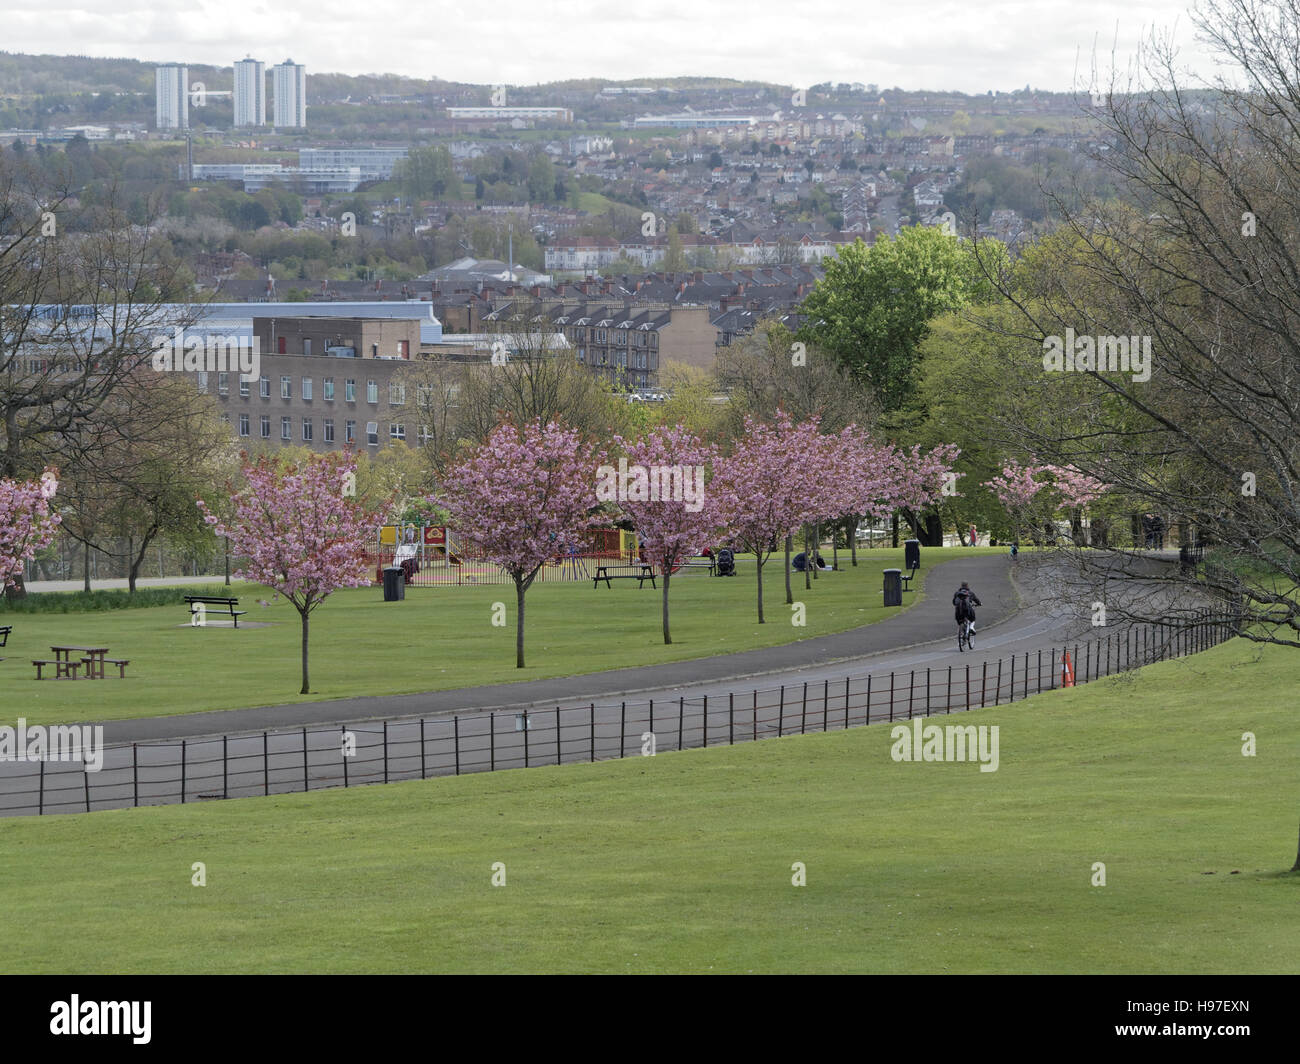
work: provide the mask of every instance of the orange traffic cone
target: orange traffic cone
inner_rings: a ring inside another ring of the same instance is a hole
[[[1065,651],[1063,655],[1062,676],[1061,687],[1075,687],[1074,676],[1074,670],[1071,657],[1069,652]]]

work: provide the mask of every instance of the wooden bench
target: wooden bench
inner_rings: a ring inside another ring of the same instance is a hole
[[[104,658],[99,660],[102,674],[102,665],[107,664],[116,665],[119,669],[119,678],[124,678],[125,667],[130,664],[130,660]],[[90,665],[90,659],[83,659],[83,664]]]
[[[77,679],[77,671],[83,664],[79,661],[54,660],[41,659],[31,661],[36,668],[38,681],[42,679],[43,666],[56,665],[56,679],[67,675],[71,678]]]
[[[0,626],[0,647],[6,646],[8,637],[12,630],[12,626]],[[4,661],[4,658],[0,657],[0,661]]]
[[[607,588],[612,588],[611,579],[634,579],[638,581],[638,588],[643,587],[644,581],[648,579],[653,587],[657,587],[652,565],[643,564],[639,566],[640,573],[628,573],[609,575],[609,569],[614,567],[599,566],[596,570],[596,574],[593,581],[593,589],[597,587],[603,579],[606,584]]]
[[[206,606],[223,606],[233,620],[235,629],[238,625],[238,616],[245,615],[246,611],[238,611],[234,608],[238,605],[238,598],[230,598],[199,596],[184,596],[185,600],[189,606],[191,617],[202,612],[196,606],[202,607],[203,616],[206,617]]]
[[[716,561],[705,559],[683,562],[678,565],[678,569],[693,568],[699,567],[708,569],[710,576],[715,575],[716,567]]]

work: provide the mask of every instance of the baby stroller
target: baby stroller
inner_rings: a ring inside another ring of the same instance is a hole
[[[727,548],[722,548],[717,552],[716,561],[716,575],[721,576],[736,576],[733,551]]]

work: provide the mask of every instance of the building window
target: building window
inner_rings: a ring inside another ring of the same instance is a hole
[[[270,398],[270,381],[268,377],[262,376],[260,379],[260,396],[263,398]]]
[[[197,373],[197,390],[202,393],[206,393],[208,389],[208,373],[205,371],[201,371]]]
[[[250,382],[242,377],[241,376],[239,383],[239,397],[246,399],[250,397]]]
[[[379,441],[378,436],[378,422],[367,422],[366,429],[368,446],[377,446]]]
[[[390,423],[390,439],[404,441],[406,437],[405,428],[404,424]]]
[[[271,435],[270,417],[267,415],[260,416],[260,434],[263,439],[269,439]]]
[[[250,419],[248,413],[241,413],[239,416],[239,436],[247,438],[250,434]]]
[[[312,341],[308,338],[303,339],[303,352],[304,356],[310,356],[312,353]]]
[[[281,440],[287,442],[291,441],[291,417],[281,417]]]
[[[405,385],[396,381],[390,381],[389,388],[389,405],[404,405],[405,401]]]
[[[421,426],[418,436],[420,444],[423,445],[428,444],[434,437],[432,432],[429,426]]]
[[[355,402],[355,380],[349,379],[345,379],[345,401],[350,402]]]
[[[218,394],[224,396],[229,394],[229,372],[218,372],[218,379],[217,386]]]
[[[333,419],[323,419],[323,440],[327,443],[335,443],[334,423]]]
[[[313,441],[313,428],[312,419],[308,417],[304,417],[302,423],[302,439],[305,441]]]
[[[280,379],[280,393],[282,399],[291,399],[291,377],[283,374]]]
[[[330,377],[323,378],[323,401],[334,401],[334,379]]]
[[[367,381],[366,389],[367,395],[367,402],[370,404],[378,404],[378,386],[376,381],[372,379]]]
[[[286,346],[286,339],[283,335],[278,338],[277,349],[277,353],[282,354],[287,353]]]
[[[356,421],[348,419],[345,424],[345,444],[351,444],[355,442],[355,431]]]

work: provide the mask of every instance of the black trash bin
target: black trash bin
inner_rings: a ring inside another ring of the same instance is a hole
[[[919,569],[920,565],[920,544],[918,539],[909,539],[904,542],[905,552],[905,567],[909,570]]]
[[[404,600],[405,578],[404,570],[399,566],[388,566],[383,569],[384,602]]]
[[[884,606],[902,606],[902,572],[898,569],[885,569],[883,590],[884,594]]]

